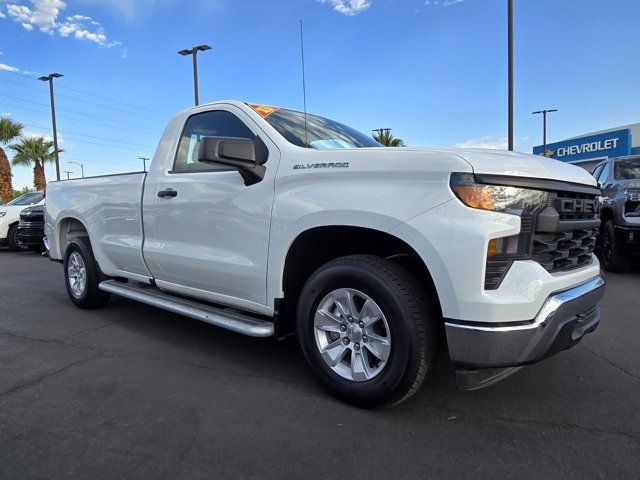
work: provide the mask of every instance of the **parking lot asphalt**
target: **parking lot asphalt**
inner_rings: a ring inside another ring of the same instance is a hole
[[[385,411],[364,411],[345,405],[327,395],[311,377],[294,341],[249,338],[114,296],[106,308],[86,312],[71,305],[64,288],[62,267],[33,253],[16,253],[0,248],[0,479],[61,478],[219,479],[440,478],[640,478],[640,272],[609,276],[600,328],[573,349],[525,369],[505,381],[482,391],[458,393],[453,386],[452,368],[445,353],[441,354],[433,376],[409,402]]]

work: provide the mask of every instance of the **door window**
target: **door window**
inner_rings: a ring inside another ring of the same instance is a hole
[[[604,167],[604,164],[600,164],[596,166],[592,172],[592,175],[597,181],[598,179],[603,167]]]
[[[602,185],[606,184],[607,181],[609,177],[611,162],[607,162],[604,167],[598,178],[598,182]]]
[[[238,117],[227,111],[219,110],[196,114],[188,118],[180,139],[173,170],[175,172],[209,171],[230,170],[228,166],[219,166],[209,163],[202,163],[198,161],[199,143],[202,137],[211,136],[236,137],[253,139],[255,135]]]

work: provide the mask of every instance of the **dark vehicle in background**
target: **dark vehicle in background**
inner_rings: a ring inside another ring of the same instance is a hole
[[[619,272],[628,270],[630,266],[630,256],[640,256],[640,154],[635,156],[612,158],[596,166],[592,172],[602,189],[601,218],[602,223],[599,248],[602,266],[606,271]]]
[[[45,250],[44,243],[44,217],[45,205],[37,205],[24,209],[20,214],[20,220],[16,234],[16,240],[21,247],[32,250],[41,252]]]

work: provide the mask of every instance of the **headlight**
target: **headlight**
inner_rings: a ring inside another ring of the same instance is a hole
[[[453,191],[460,200],[467,206],[474,208],[520,215],[528,213],[542,205],[546,205],[548,200],[547,192],[536,190],[507,186],[493,185],[477,183],[473,174],[463,173],[454,173],[451,177],[450,184]]]
[[[628,188],[624,190],[624,194],[626,195],[628,201],[640,201],[640,189],[636,188]]]

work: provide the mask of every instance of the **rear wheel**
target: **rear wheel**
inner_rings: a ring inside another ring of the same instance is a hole
[[[629,270],[630,266],[630,258],[622,252],[617,242],[616,243],[614,222],[610,219],[602,226],[602,236],[601,255],[602,265],[605,270],[612,272],[625,272]]]
[[[110,294],[99,289],[98,286],[101,281],[105,279],[93,255],[89,241],[86,237],[80,237],[71,241],[66,251],[65,257],[63,262],[66,288],[71,301],[80,308],[91,309],[100,307],[107,303],[110,297]]]
[[[25,251],[29,248],[20,243],[16,238],[18,225],[12,225],[9,229],[7,235],[7,245],[10,250],[17,251]]]
[[[437,312],[427,300],[428,296],[415,279],[400,266],[384,258],[366,255],[355,255],[334,260],[319,268],[310,278],[302,290],[297,313],[297,331],[302,350],[313,373],[332,394],[349,403],[368,408],[389,406],[401,402],[416,392],[431,368],[435,358],[437,339]]]

